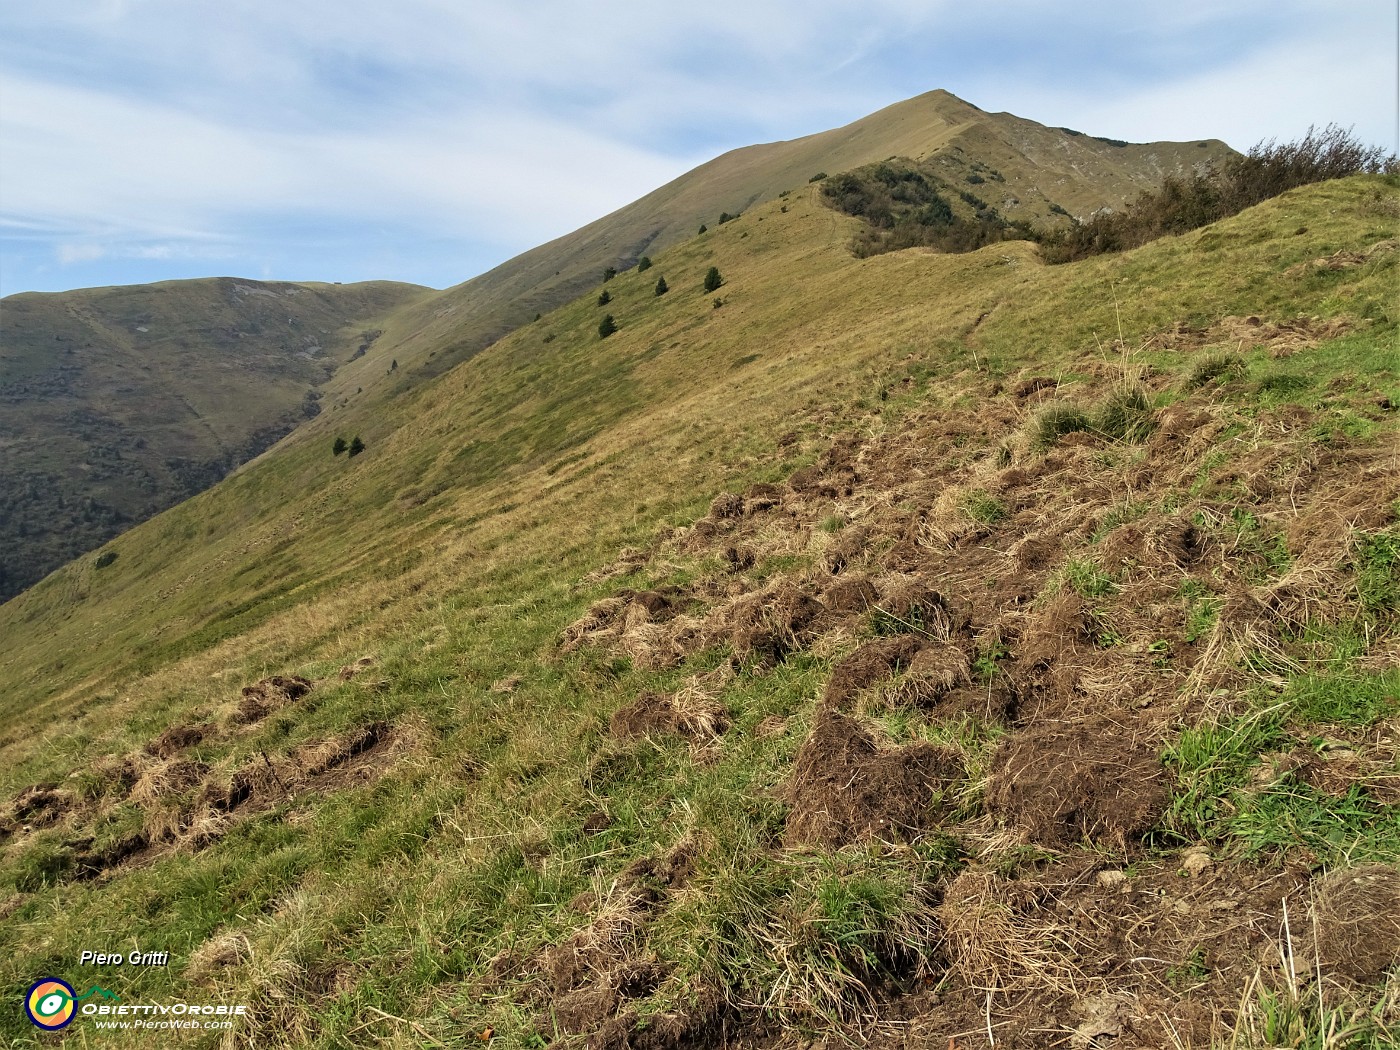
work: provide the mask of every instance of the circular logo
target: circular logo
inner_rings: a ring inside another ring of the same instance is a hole
[[[76,1013],[76,994],[71,985],[61,979],[46,977],[32,985],[26,997],[25,1006],[28,1017],[37,1026],[46,1030],[59,1030],[70,1024]]]

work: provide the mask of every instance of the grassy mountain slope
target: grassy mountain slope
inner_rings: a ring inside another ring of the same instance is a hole
[[[936,160],[939,172],[1013,218],[1052,224],[1120,204],[1172,172],[1188,171],[1229,154],[1223,142],[1121,144],[978,109],[940,90],[898,104],[838,129],[789,141],[743,148],[715,159],[620,210],[440,294],[380,282],[358,286],[280,285],[225,279],[8,298],[0,354],[0,393],[8,409],[0,438],[9,453],[0,481],[21,495],[0,520],[0,600],[15,594],[58,565],[218,479],[322,407],[335,412],[305,431],[310,440],[374,416],[382,402],[442,373],[511,330],[583,292],[609,264],[621,268],[692,236],[699,226],[801,186],[818,171],[840,171],[894,156]]]
[[[383,281],[355,285],[279,284],[224,278],[8,297],[3,304],[3,337],[0,341],[0,487],[9,495],[0,511],[0,601],[11,596],[77,555],[92,549],[121,530],[200,491],[319,411],[320,387],[366,340],[367,323],[425,293],[426,289]]]
[[[751,146],[726,153],[611,214],[519,256],[423,305],[419,321],[435,343],[451,345],[453,363],[535,316],[583,293],[608,265],[622,269],[690,237],[703,223],[713,228],[721,212],[739,213],[786,190],[800,189],[818,172],[839,172],[899,155],[921,160],[936,156],[951,178],[987,180],[975,189],[1010,218],[1057,223],[1064,214],[1087,215],[1100,208],[1117,206],[1157,184],[1166,173],[1192,170],[1230,155],[1229,147],[1217,140],[1186,143],[1116,144],[1063,129],[1048,128],[1006,113],[989,114],[940,89],[898,103],[844,127],[788,141]]]
[[[909,250],[857,261],[846,249],[856,226],[805,191],[657,254],[655,271],[609,282],[620,332],[600,341],[595,290],[382,407],[350,462],[318,441],[290,441],[212,489],[118,538],[112,564],[73,563],[0,609],[3,842],[0,847],[3,983],[21,991],[39,974],[69,975],[96,935],[172,955],[168,969],[101,973],[122,996],[249,1002],[254,1017],[230,1036],[275,1045],[476,1045],[485,1024],[510,1048],[589,1038],[596,1046],[771,1045],[785,1033],[852,1031],[885,1045],[1040,1046],[1049,1038],[1205,1046],[1230,1028],[1317,1027],[1311,959],[1326,978],[1321,1001],[1379,1048],[1397,1001],[1386,923],[1400,829],[1393,795],[1397,582],[1395,180],[1360,178],[1300,190],[1211,227],[1113,257],[1048,268],[1021,242],[954,257]],[[1283,918],[1307,951],[1278,966]],[[726,278],[717,296],[700,288],[711,264]],[[1328,915],[1367,915],[1362,937]]]

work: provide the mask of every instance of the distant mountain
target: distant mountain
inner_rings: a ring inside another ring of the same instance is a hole
[[[0,450],[0,600],[9,598],[73,557],[211,485],[320,410],[320,386],[374,337],[373,318],[426,294],[428,289],[388,282],[342,285],[272,283],[221,278],[7,297],[0,308]]]
[[[893,157],[936,161],[950,180],[961,180],[1008,218],[1053,225],[1106,208],[1117,208],[1170,173],[1190,171],[1221,160],[1235,152],[1218,139],[1134,144],[1091,136],[1072,129],[1052,128],[1006,113],[987,113],[941,89],[888,107],[843,127],[793,140],[738,148],[698,167],[636,201],[565,236],[531,250],[420,305],[423,330],[440,337],[448,333],[459,354],[475,352],[532,317],[568,301],[596,282],[604,267],[628,268],[643,254],[652,254],[694,235],[701,224],[713,227],[721,213],[735,214],[788,190],[801,190],[818,172],[835,173]]]

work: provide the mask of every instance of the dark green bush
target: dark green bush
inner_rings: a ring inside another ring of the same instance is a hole
[[[615,322],[613,315],[607,313],[600,322],[598,328],[598,332],[600,339],[605,338],[617,331],[618,327]]]
[[[357,434],[348,445],[348,456],[353,457],[364,451],[366,445]]]
[[[612,298],[609,291],[605,290],[602,291],[597,300],[597,305],[604,306],[611,302]]]
[[[703,286],[705,292],[710,293],[719,289],[724,284],[721,274],[717,267],[711,266],[708,270],[705,276]]]
[[[663,275],[662,277],[659,277],[654,289],[654,296],[660,296],[666,294],[669,288]]]
[[[1168,176],[1156,192],[1144,192],[1123,211],[1104,213],[1060,231],[1041,234],[1043,256],[1047,262],[1059,263],[1140,246],[1161,236],[1186,232],[1225,218],[1296,187],[1362,173],[1394,172],[1397,161],[1380,147],[1367,146],[1334,124],[1319,132],[1310,127],[1303,140],[1278,145],[1273,139],[1254,146],[1247,155],[1232,157],[1221,165],[1186,176]]]
[[[638,272],[643,272],[646,270],[651,268],[653,264],[651,259],[647,256],[642,256],[638,261],[637,268]]]
[[[348,445],[343,437],[337,436],[333,444],[333,455],[338,456],[346,451]]]

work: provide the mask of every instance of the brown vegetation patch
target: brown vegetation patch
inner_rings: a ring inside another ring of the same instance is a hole
[[[839,661],[833,669],[824,693],[824,703],[838,708],[861,690],[881,680],[892,676],[911,663],[920,647],[921,639],[913,634],[902,634],[868,641]]]
[[[1019,829],[1027,840],[1046,846],[1063,847],[1084,841],[1128,851],[1158,822],[1168,799],[1167,783],[1158,758],[1158,741],[1140,739],[1134,728],[1108,717],[1096,717],[1065,726],[1055,724],[1025,729],[1002,744],[993,758],[986,799],[988,810]]]
[[[626,740],[673,733],[694,741],[711,741],[728,729],[729,717],[724,706],[699,690],[691,688],[682,690],[674,695],[646,692],[614,713],[610,721],[609,732],[615,739]]]
[[[956,689],[971,683],[970,666],[967,654],[960,646],[949,643],[931,645],[918,652],[910,663],[906,672],[886,693],[894,704],[924,707],[933,707]]]
[[[1058,381],[1052,377],[1043,376],[1029,378],[1017,383],[1012,390],[1013,396],[1019,400],[1024,400],[1042,391],[1048,390],[1052,392],[1058,388]]]
[[[823,561],[826,571],[834,575],[840,573],[866,550],[870,542],[870,532],[862,527],[849,527],[836,534],[826,548]]]
[[[1227,315],[1209,326],[1201,327],[1180,323],[1154,337],[1149,342],[1168,350],[1189,351],[1212,345],[1224,345],[1246,349],[1263,346],[1274,356],[1285,356],[1345,334],[1356,327],[1356,322],[1346,317],[1327,318],[1302,316],[1277,322],[1266,321],[1255,315],[1243,316]]]
[[[159,736],[145,745],[144,750],[146,754],[162,759],[168,759],[185,750],[198,744],[205,739],[211,728],[207,723],[195,725],[175,725],[166,730]]]
[[[1400,869],[1393,865],[1374,863],[1333,871],[1322,879],[1314,894],[1313,907],[1313,947],[1317,963],[1325,974],[1362,982],[1373,981],[1383,976],[1387,969],[1400,963]]]
[[[861,616],[871,609],[879,602],[879,592],[870,578],[862,574],[851,573],[834,580],[821,594],[821,602],[833,616],[844,618]]]
[[[928,638],[945,641],[952,637],[953,633],[966,625],[966,617],[960,617],[942,594],[916,574],[892,573],[878,578],[876,584],[881,594],[877,611],[908,630],[913,630]]]
[[[798,753],[792,774],[783,792],[791,807],[784,839],[790,844],[814,844],[837,848],[865,838],[905,839],[930,829],[936,823],[942,792],[964,774],[960,757],[954,750],[921,742],[899,747],[879,747],[867,730],[849,716],[824,708]]]
[[[353,663],[343,666],[338,673],[339,679],[343,681],[350,681],[359,674],[371,667],[375,663],[372,657],[362,657]]]
[[[804,648],[815,636],[817,627],[826,607],[799,585],[785,578],[780,578],[762,590],[741,596],[711,619],[711,624],[726,633],[736,656],[757,655],[763,663],[780,663],[788,653]]]
[[[205,763],[179,759],[167,759],[146,767],[133,787],[129,797],[132,802],[143,807],[150,807],[169,797],[181,794],[199,784],[211,768]]]
[[[277,675],[242,688],[242,697],[235,718],[237,722],[248,723],[259,721],[274,711],[299,699],[311,691],[314,686],[310,680],[298,675],[285,676]]]

